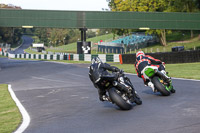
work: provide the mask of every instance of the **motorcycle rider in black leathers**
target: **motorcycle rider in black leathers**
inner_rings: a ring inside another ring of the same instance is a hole
[[[103,63],[99,57],[94,57],[91,62],[89,74],[90,79],[93,83],[94,85],[98,90],[99,97],[100,101],[110,101],[108,96],[106,94],[106,90],[104,89],[104,85],[103,80],[100,79],[105,79],[109,81],[115,82],[117,87],[119,87],[125,90],[126,89],[127,91],[127,87],[124,85],[118,82],[117,83],[118,75],[115,73],[110,73],[107,71],[118,72],[120,73],[120,71],[123,71],[114,66],[110,66],[109,64],[105,63]],[[137,102],[140,104],[143,102],[139,101]],[[135,96],[134,93],[136,92],[133,92],[133,97]]]

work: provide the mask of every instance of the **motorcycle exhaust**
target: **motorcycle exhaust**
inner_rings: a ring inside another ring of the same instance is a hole
[[[166,81],[166,82],[170,82],[170,77],[169,77],[161,72],[159,70],[155,69],[156,74]]]
[[[116,81],[113,81],[113,86],[115,86],[119,88],[121,92],[122,91],[126,91],[124,92],[129,93],[129,89],[126,87],[124,87],[126,86]]]

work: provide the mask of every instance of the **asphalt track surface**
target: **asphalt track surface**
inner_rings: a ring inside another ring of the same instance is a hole
[[[119,110],[115,105],[108,103],[99,101],[97,91],[89,79],[88,74],[88,68],[89,64],[65,64],[49,62],[35,61],[21,61],[4,58],[0,58],[1,71],[0,72],[0,84],[4,83],[11,84],[16,95],[28,112],[30,116],[31,120],[30,124],[24,133],[100,133],[104,132],[109,133],[171,133],[198,133],[200,129],[200,82],[196,81],[172,79],[177,92],[168,97],[164,97],[153,93],[150,88],[144,86],[142,80],[133,75],[127,75],[131,80],[135,88],[143,101],[143,104],[134,106],[132,110],[124,111]]]
[[[33,43],[33,39],[30,37],[26,36],[22,36],[22,39],[23,41],[21,45],[13,51],[9,51],[9,53],[14,54],[24,54],[24,49],[25,49],[29,48],[32,44]]]

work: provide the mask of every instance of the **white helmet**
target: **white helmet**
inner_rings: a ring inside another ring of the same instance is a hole
[[[138,51],[136,54],[136,58],[142,55],[143,57],[145,55],[143,51]]]

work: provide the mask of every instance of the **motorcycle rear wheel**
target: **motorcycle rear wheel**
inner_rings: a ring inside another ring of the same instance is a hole
[[[109,96],[112,102],[116,104],[120,109],[125,110],[129,110],[133,107],[132,106],[131,104],[126,102],[117,91],[116,88],[112,87],[114,88],[111,88],[108,90]]]
[[[170,94],[171,93],[167,90],[166,89],[164,85],[160,82],[159,77],[155,76],[152,78],[152,81],[154,85],[155,89],[156,89],[164,96],[169,96]]]

